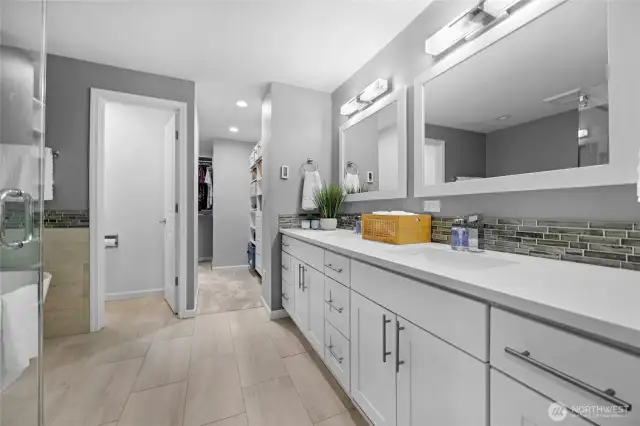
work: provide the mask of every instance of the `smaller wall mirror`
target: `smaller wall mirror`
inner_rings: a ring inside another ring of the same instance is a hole
[[[406,89],[402,88],[381,99],[365,110],[355,115],[340,127],[339,182],[347,193],[346,201],[359,201],[383,199],[402,198],[407,197],[406,146]]]

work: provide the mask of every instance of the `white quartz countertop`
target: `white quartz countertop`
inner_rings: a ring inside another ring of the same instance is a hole
[[[430,283],[573,328],[640,350],[640,272],[490,251],[480,253],[454,252],[446,245],[433,243],[398,246],[365,240],[351,231],[343,230],[329,231],[294,229],[281,229],[281,233],[366,263],[393,271]]]

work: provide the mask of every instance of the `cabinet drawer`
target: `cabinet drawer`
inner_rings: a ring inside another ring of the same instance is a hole
[[[328,251],[325,252],[324,274],[349,287],[350,285],[350,258]]]
[[[629,403],[633,408],[624,418],[614,417],[599,417],[593,421],[604,426],[640,425],[640,358],[559,329],[494,308],[491,312],[491,365],[554,400],[561,401],[568,406],[593,407],[604,407],[619,411],[619,407]],[[604,392],[614,393],[614,400]]]
[[[537,393],[499,372],[493,368],[490,377],[491,386],[490,395],[490,426],[554,426],[559,424],[563,426],[589,426],[588,422],[576,416],[568,414],[566,418],[557,417],[551,418],[555,415],[562,416],[563,412],[550,410],[550,406],[554,401]]]
[[[433,334],[481,360],[488,361],[488,305],[442,290],[421,282],[380,269],[358,261],[351,260],[351,289],[361,294]]]
[[[309,265],[319,271],[324,271],[324,249],[317,247],[282,234],[282,248],[285,252]]]
[[[329,322],[341,333],[349,339],[350,333],[350,290],[346,287],[328,277],[325,277],[325,293],[324,298],[325,302],[325,319]]]
[[[289,284],[293,285],[294,283],[293,268],[291,260],[291,256],[287,253],[283,251],[281,260],[282,266],[282,279]]]
[[[325,323],[325,361],[329,368],[348,394],[350,391],[350,350],[349,341],[329,323]]]

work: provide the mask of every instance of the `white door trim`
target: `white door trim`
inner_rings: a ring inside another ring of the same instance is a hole
[[[188,176],[186,172],[189,160],[187,156],[188,125],[187,116],[187,103],[100,89],[91,88],[90,125],[90,180],[89,185],[90,213],[90,332],[98,331],[104,327],[105,319],[105,281],[104,230],[104,183],[105,107],[108,102],[115,102],[132,105],[137,105],[176,111],[178,118],[179,139],[178,143],[179,169],[174,171],[179,178],[179,196],[177,202],[179,206],[176,230],[180,244],[177,256],[179,265],[177,273],[179,278],[178,297],[179,316],[184,317],[186,313],[187,232],[187,192]]]

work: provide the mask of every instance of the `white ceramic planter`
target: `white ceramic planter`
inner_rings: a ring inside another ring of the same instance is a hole
[[[320,226],[322,230],[335,230],[337,227],[337,219],[335,218],[321,218],[320,221]]]

